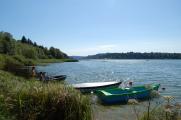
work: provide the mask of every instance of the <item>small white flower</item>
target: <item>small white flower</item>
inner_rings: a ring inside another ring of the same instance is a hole
[[[175,98],[172,96],[164,96],[162,97],[166,100],[173,100]]]
[[[170,113],[172,112],[171,109],[168,108],[163,111]]]
[[[128,102],[130,104],[139,104],[139,102],[135,99],[129,99]]]

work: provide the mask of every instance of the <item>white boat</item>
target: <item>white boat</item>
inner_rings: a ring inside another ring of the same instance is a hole
[[[97,90],[107,89],[119,87],[119,85],[123,82],[121,81],[112,81],[108,82],[98,82],[86,83],[72,84],[72,85],[74,88],[79,90],[83,93],[88,93],[93,92]]]

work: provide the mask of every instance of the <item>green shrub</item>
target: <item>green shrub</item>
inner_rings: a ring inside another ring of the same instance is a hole
[[[0,84],[1,88],[0,90],[0,94],[3,94],[4,98],[4,102],[0,104],[3,104],[5,109],[6,113],[11,113],[10,115],[18,120],[20,119],[23,120],[91,120],[91,107],[89,99],[85,96],[84,96],[79,92],[70,87],[67,87],[63,85],[55,83],[50,83],[46,84],[39,81],[31,80],[26,80],[23,78],[17,77],[11,74],[4,72],[0,71]]]
[[[36,64],[37,63],[33,60],[31,59],[27,59],[24,61],[24,65],[27,66],[31,66]]]
[[[31,48],[26,48],[23,52],[23,56],[27,57],[25,58],[33,59],[37,59],[36,50]]]
[[[4,69],[10,72],[14,72],[15,73],[19,71],[17,71],[20,67],[21,69],[24,65],[20,62],[10,57],[7,57],[5,63]]]
[[[35,65],[35,61],[31,60],[33,59],[27,59],[23,57],[25,56],[16,55],[14,56],[13,57],[13,58],[26,66],[30,66]]]
[[[1,107],[0,112],[0,120],[15,120],[15,117],[11,116],[9,112],[6,111],[7,108],[6,107],[4,103],[5,103],[5,101],[4,96],[0,94],[0,109]]]
[[[7,57],[5,58],[6,62],[5,60],[4,70],[8,71],[9,72],[14,73],[16,75],[22,76],[28,78],[32,77],[31,76],[31,73],[29,68],[25,67],[23,63],[17,60],[12,57]]]
[[[5,65],[5,60],[6,62],[5,57],[5,56],[0,54],[0,69],[3,69]]]
[[[87,109],[88,105],[87,104],[87,99],[81,95],[70,88],[64,88],[63,86],[49,85],[41,86],[43,85],[33,85],[31,89],[31,87],[28,87],[32,90],[28,90],[27,88],[21,89],[21,92],[17,92],[17,93],[14,99],[16,100],[11,103],[15,105],[12,109],[12,110],[18,117],[24,120],[32,119],[41,120],[47,119],[50,120],[58,120],[62,119],[73,120],[90,119],[90,115],[89,117],[86,112],[89,112],[89,109]]]

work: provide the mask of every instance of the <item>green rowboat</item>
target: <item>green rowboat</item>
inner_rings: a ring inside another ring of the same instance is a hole
[[[127,103],[129,99],[146,99],[151,97],[151,91],[156,90],[158,90],[160,85],[161,84],[151,84],[152,85],[135,86],[137,87],[127,88],[118,88],[112,89],[100,90],[96,91],[96,94],[98,97],[102,102],[102,103],[107,104],[112,104]]]

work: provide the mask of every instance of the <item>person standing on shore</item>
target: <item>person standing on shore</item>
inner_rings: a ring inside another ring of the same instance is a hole
[[[33,64],[32,69],[32,77],[35,77],[36,75],[35,66]]]

